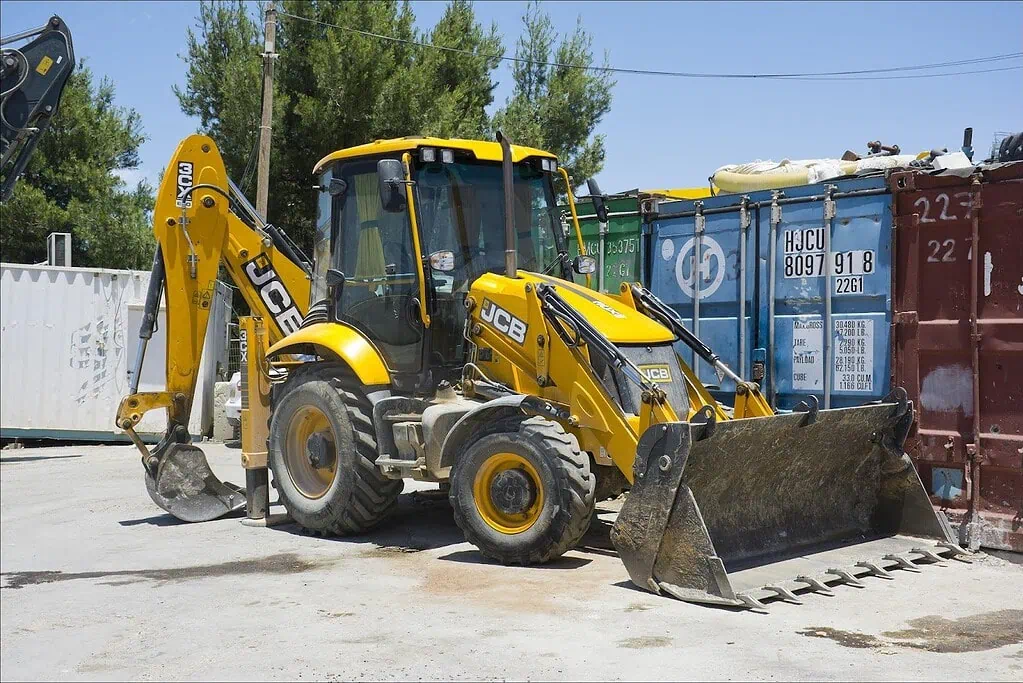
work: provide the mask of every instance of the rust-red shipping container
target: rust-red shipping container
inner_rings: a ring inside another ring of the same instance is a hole
[[[973,548],[984,547],[1023,552],[1023,228],[1023,162],[985,166],[965,176],[900,172],[891,176],[897,257],[893,259],[893,385],[906,388],[918,416],[906,445],[934,504],[944,510],[954,524],[960,524],[961,541]]]

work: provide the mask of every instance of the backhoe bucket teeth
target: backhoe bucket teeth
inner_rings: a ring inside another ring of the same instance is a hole
[[[186,522],[197,522],[213,520],[245,507],[246,498],[244,488],[225,482],[221,482],[212,471],[202,450],[192,444],[170,444],[159,459],[155,479],[148,469],[145,476],[147,489],[153,501],[160,507],[172,515]]]
[[[935,512],[902,445],[912,419],[912,407],[904,401],[808,413],[795,413],[707,424],[673,423],[651,426],[639,440],[632,487],[610,535],[634,583],[656,593],[666,593],[682,600],[740,607],[821,589],[898,569],[909,552],[923,545],[955,541],[947,520]],[[941,545],[931,545],[934,554],[955,552]]]

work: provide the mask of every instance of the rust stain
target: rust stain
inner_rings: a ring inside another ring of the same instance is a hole
[[[841,630],[828,627],[810,627],[797,632],[798,634],[810,637],[829,639],[845,647],[861,649],[878,648],[883,647],[885,643],[872,635],[858,632]]]
[[[1023,610],[1008,609],[977,614],[953,619],[932,615],[918,618],[908,621],[909,628],[881,633],[883,638],[874,635],[825,627],[810,627],[797,632],[803,636],[829,639],[847,648],[866,649],[896,646],[939,653],[962,653],[989,650],[1013,644],[1023,643]]]
[[[1023,610],[1008,609],[974,615],[953,620],[937,616],[927,616],[908,621],[911,628],[883,633],[886,637],[905,642],[896,642],[897,645],[934,652],[959,653],[993,649],[1007,645],[1023,642]]]

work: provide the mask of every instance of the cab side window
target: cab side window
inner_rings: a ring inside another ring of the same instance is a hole
[[[364,160],[341,166],[340,173],[348,187],[338,220],[339,234],[337,260],[346,279],[339,305],[339,317],[367,335],[383,353],[390,369],[401,372],[417,372],[420,367],[420,345],[422,330],[413,300],[418,296],[418,279],[415,266],[416,261],[407,211],[387,212],[381,208],[375,160]]]

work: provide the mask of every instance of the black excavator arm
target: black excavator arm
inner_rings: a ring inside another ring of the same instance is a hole
[[[70,31],[61,18],[54,14],[43,27],[0,38],[0,142],[0,179],[0,201],[6,201],[12,194],[16,181],[24,171],[35,148],[59,107],[61,96],[75,63]],[[12,44],[29,38],[35,38],[18,48]]]

